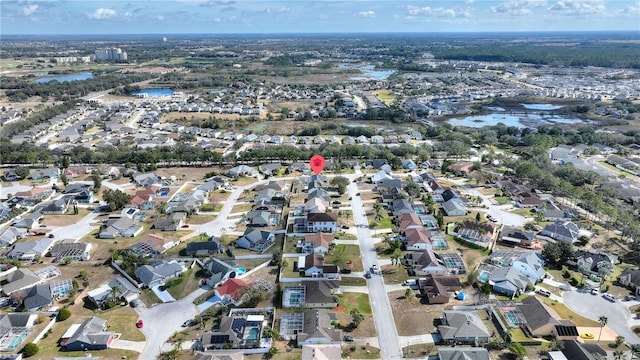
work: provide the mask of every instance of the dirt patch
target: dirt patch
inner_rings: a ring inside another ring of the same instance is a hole
[[[434,330],[433,319],[441,317],[444,309],[444,305],[422,305],[419,298],[406,299],[404,291],[393,291],[388,294],[396,325],[398,331],[398,335],[403,336],[419,335],[432,333]],[[418,292],[414,290],[414,295]]]
[[[66,215],[45,215],[41,221],[44,224],[48,226],[65,226],[79,222],[83,218],[91,212],[87,209],[79,208],[78,210],[78,214],[73,215],[73,211],[71,210],[67,213],[71,215],[64,214]]]

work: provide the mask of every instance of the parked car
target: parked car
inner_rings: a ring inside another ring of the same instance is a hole
[[[551,296],[551,292],[547,290],[539,288],[535,290],[535,293],[546,297],[550,297]]]
[[[350,269],[346,268],[342,268],[341,270],[340,268],[340,273],[347,274],[349,274],[353,271]]]
[[[347,225],[344,225],[340,228],[344,229],[348,229],[351,228]]]
[[[592,288],[590,292],[593,295],[598,295],[599,293],[599,289],[597,288]]]
[[[603,298],[605,298],[607,300],[611,302],[615,302],[616,300],[616,299],[613,295],[606,293],[604,295],[603,293]]]
[[[46,228],[48,226],[45,224],[40,224],[41,229],[42,228]]]
[[[136,327],[139,328],[143,328],[143,320],[141,319],[139,319],[136,324]]]
[[[354,340],[355,339],[351,336],[346,335],[344,336],[343,337],[343,341],[348,342],[353,342]]]
[[[186,321],[182,324],[182,327],[187,327],[192,326],[197,324],[197,323],[195,319],[190,319]]]

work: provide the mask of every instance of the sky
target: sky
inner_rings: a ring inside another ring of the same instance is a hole
[[[281,1],[259,0],[59,0],[0,0],[0,35],[19,34],[181,34],[196,33],[225,34],[256,33],[342,33],[395,32],[488,32],[640,30],[640,0],[502,0],[415,1],[395,0],[295,0]]]

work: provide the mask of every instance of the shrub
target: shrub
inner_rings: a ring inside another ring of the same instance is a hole
[[[21,352],[22,352],[23,356],[28,358],[29,357],[33,356],[38,353],[39,349],[38,345],[33,343],[27,343],[23,348]]]
[[[59,321],[63,321],[67,319],[71,316],[71,311],[68,309],[64,308],[60,310],[58,314],[58,319]]]

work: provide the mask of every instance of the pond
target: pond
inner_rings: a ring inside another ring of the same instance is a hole
[[[357,69],[361,71],[365,76],[361,76],[351,77],[350,80],[382,80],[386,79],[396,71],[394,70],[376,70],[373,65],[363,64],[346,64],[338,64],[338,68],[346,68]]]
[[[529,127],[549,126],[559,124],[585,124],[590,122],[579,118],[572,118],[551,114],[515,113],[492,113],[485,115],[468,116],[463,118],[452,118],[447,121],[451,126],[462,126],[476,128],[488,126],[493,126],[502,123],[508,126],[512,126],[520,128]]]
[[[524,107],[529,110],[540,110],[544,111],[555,110],[562,108],[563,106],[554,105],[550,104],[520,104]]]
[[[143,94],[147,96],[153,97],[154,96],[170,96],[174,93],[172,89],[166,88],[145,88],[131,92],[131,95],[135,96]]]
[[[65,82],[76,81],[80,81],[90,79],[95,76],[90,72],[82,72],[84,73],[73,74],[69,74],[57,76],[48,77],[40,78],[35,80],[36,83],[47,83],[52,81]]]

